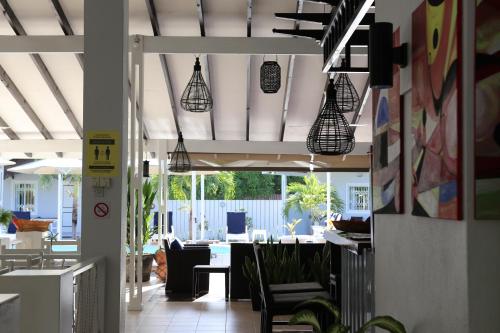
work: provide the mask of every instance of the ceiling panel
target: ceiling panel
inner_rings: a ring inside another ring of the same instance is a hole
[[[156,0],[155,3],[158,13],[158,18],[161,30],[163,35],[172,36],[200,36],[200,31],[198,17],[196,8],[196,4],[194,0],[178,0],[160,1]],[[145,0],[139,0],[143,2]]]
[[[169,97],[167,91],[165,82],[158,55],[154,54],[146,54],[144,57],[145,70],[144,79],[144,120],[152,139],[177,138],[176,130]]]
[[[247,86],[246,81],[246,72],[247,56],[225,55],[216,55],[210,57],[211,61],[211,71],[216,74],[211,76],[212,91],[214,102],[214,108],[215,126],[217,139],[224,140],[245,140],[246,134],[246,90]]]
[[[59,105],[29,56],[24,54],[0,54],[0,63],[14,82],[40,119],[45,126],[55,138],[66,139],[79,138]]]
[[[255,141],[275,141],[279,140],[279,135],[281,127],[281,122],[286,78],[288,67],[288,56],[279,56],[278,59],[281,69],[281,88],[276,94],[264,94],[260,88],[260,70],[263,60],[263,56],[252,56],[252,68],[250,98],[250,140]],[[274,60],[275,56],[268,56],[265,60]]]
[[[304,141],[318,113],[326,80],[326,75],[321,72],[323,61],[322,56],[297,56],[295,62],[294,75],[291,89],[291,94],[284,138],[285,141]]]
[[[247,15],[247,0],[234,0],[230,1],[224,0],[211,0],[203,2],[204,8],[206,36],[222,36],[241,37],[246,36],[247,26],[246,13]]]

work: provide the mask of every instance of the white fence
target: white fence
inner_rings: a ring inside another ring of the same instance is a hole
[[[266,229],[268,234],[275,237],[283,235],[285,219],[282,214],[283,210],[283,202],[280,200],[205,200],[205,218],[206,224],[205,239],[225,239],[227,219],[227,212],[232,212],[245,211],[253,229]],[[189,234],[189,213],[192,201],[169,200],[168,205],[168,210],[172,212],[173,224],[176,236],[182,239],[187,239]],[[200,234],[201,208],[202,201],[197,199],[196,204],[197,237],[198,239]]]

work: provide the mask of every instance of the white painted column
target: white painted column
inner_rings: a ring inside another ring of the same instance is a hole
[[[99,306],[104,312],[102,332],[113,333],[124,332],[125,266],[126,206],[127,180],[128,100],[128,0],[85,0],[84,4],[85,46],[83,127],[84,131],[83,166],[87,165],[89,131],[105,131],[115,132],[119,136],[116,144],[120,153],[117,159],[118,176],[111,177],[110,187],[105,189],[102,196],[97,196],[92,185],[92,178],[84,169],[82,189],[82,256],[84,260],[99,256],[104,256],[106,266],[104,287],[105,297],[99,300]],[[110,208],[108,218],[98,220],[93,213],[93,206],[99,202],[106,202]]]
[[[57,234],[57,239],[60,240],[62,239],[62,226],[63,220],[62,222],[63,216],[63,197],[64,183],[63,176],[62,174],[58,174],[58,195],[57,216],[57,230],[58,236]]]
[[[201,176],[200,183],[201,200],[200,215],[200,224],[201,230],[200,235],[200,239],[203,240],[205,236],[205,193],[204,195],[205,187],[205,175],[201,173],[200,178]]]
[[[282,208],[285,207],[287,195],[286,191],[287,185],[287,176],[283,174],[281,176],[281,195],[282,193],[281,200]],[[286,222],[286,218],[283,213],[282,215],[281,213],[282,219],[282,225],[284,226],[287,221]]]
[[[330,218],[331,214],[331,173],[329,172],[326,173],[327,191],[327,197],[326,201],[327,209],[327,220]]]
[[[196,240],[196,234],[197,228],[195,223],[197,215],[196,202],[196,171],[192,171],[191,174],[192,181],[191,192],[191,208],[192,212],[191,216],[192,220],[191,227],[191,236],[192,240]]]
[[[159,208],[158,215],[158,228],[157,232],[158,238],[158,245],[162,247],[163,237],[163,231],[162,233],[164,223],[163,222],[165,218],[165,200],[163,188],[164,188],[164,176],[163,157],[163,153],[161,149],[161,143],[159,142],[157,146],[158,150],[158,165],[159,169],[158,176],[158,186],[159,186],[157,194],[157,200]]]
[[[165,224],[166,224],[164,232],[164,238],[166,238],[168,233],[168,223],[169,201],[168,203],[169,197],[169,186],[168,179],[169,175],[168,162],[166,157],[163,164],[163,166],[165,171],[164,174],[164,185],[163,192],[164,190],[165,210]],[[172,223],[172,229],[173,227],[173,220]]]

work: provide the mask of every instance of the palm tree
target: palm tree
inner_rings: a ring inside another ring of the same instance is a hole
[[[287,192],[288,196],[285,203],[284,210],[284,215],[288,218],[292,209],[296,209],[299,213],[308,212],[310,220],[315,224],[319,224],[319,223],[326,213],[322,206],[326,204],[327,192],[327,185],[320,183],[315,175],[311,173],[311,174],[304,176],[304,183],[292,182],[287,187]],[[343,211],[344,204],[338,195],[337,191],[332,186],[331,191],[331,210],[337,212]]]

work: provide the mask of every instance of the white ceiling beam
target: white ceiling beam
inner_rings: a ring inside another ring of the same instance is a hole
[[[179,54],[228,54],[251,55],[275,54],[282,55],[322,55],[322,49],[314,40],[284,37],[218,37],[144,36],[144,53]],[[72,36],[22,36],[0,35],[0,53],[84,53],[83,36],[76,35]]]
[[[147,53],[158,53],[175,54],[182,53],[195,54],[199,53],[214,54],[265,55],[266,54],[289,55],[293,54],[298,55],[323,55],[322,49],[314,40],[285,37],[183,37],[154,37],[144,36],[144,51]]]
[[[214,141],[210,140],[184,140],[188,153],[222,153],[257,154],[300,154],[309,155],[304,142],[249,141],[218,140]],[[78,153],[82,153],[82,140],[77,139],[65,140],[54,139],[52,140],[0,140],[0,151],[3,153],[17,153],[22,152],[45,153],[49,152]],[[167,142],[167,151],[173,151],[177,143],[177,139],[150,139],[144,150],[155,153],[160,141]],[[365,155],[369,150],[371,142],[357,142],[353,155]]]

